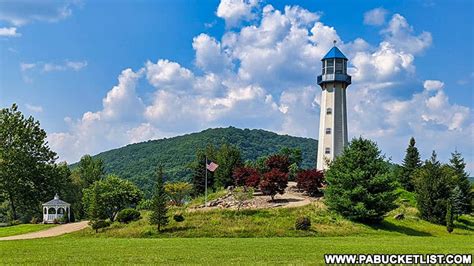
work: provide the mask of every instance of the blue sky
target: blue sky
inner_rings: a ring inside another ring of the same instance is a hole
[[[434,148],[445,162],[455,147],[465,155],[470,172],[474,170],[473,102],[474,66],[473,1],[413,1],[327,1],[269,1],[247,0],[193,1],[42,1],[21,0],[0,2],[0,107],[18,103],[22,111],[37,118],[48,133],[50,145],[62,159],[72,163],[86,153],[93,154],[135,142],[198,131],[210,127],[231,126],[268,129],[279,133],[317,138],[320,90],[314,82],[320,68],[319,58],[331,47],[333,39],[349,58],[353,83],[348,91],[349,132],[351,136],[363,136],[376,140],[384,152],[396,162],[400,162],[410,135],[415,137],[425,159]]]

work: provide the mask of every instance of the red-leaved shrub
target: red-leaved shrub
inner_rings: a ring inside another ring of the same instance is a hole
[[[290,162],[288,157],[287,156],[279,155],[273,155],[271,156],[270,156],[266,159],[265,164],[269,171],[276,169],[283,173],[288,173],[289,171]]]
[[[286,187],[287,187],[288,181],[288,174],[284,173],[277,169],[273,169],[268,172],[264,174],[262,179],[260,183],[260,190],[261,190],[263,194],[271,196],[272,201],[274,200],[274,196],[278,193],[283,194]]]
[[[314,169],[308,169],[310,170],[306,170],[300,171],[297,175],[296,180],[297,184],[297,188],[304,191],[310,195],[313,196],[317,195],[320,191],[320,188],[322,188],[324,181],[324,175],[322,171]]]
[[[260,175],[258,171],[254,168],[250,167],[239,167],[234,170],[233,174],[234,182],[236,186],[243,186],[257,188],[260,182]]]

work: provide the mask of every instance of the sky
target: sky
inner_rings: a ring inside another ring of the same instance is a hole
[[[316,77],[321,71],[320,60],[332,46],[334,40],[349,59],[349,73],[353,78],[347,93],[349,137],[362,136],[376,141],[383,153],[395,163],[401,163],[410,137],[415,137],[423,159],[427,159],[435,149],[441,161],[446,162],[455,148],[464,155],[469,172],[474,173],[474,91],[474,33],[473,22],[474,2],[466,0],[362,1],[358,2],[325,0],[298,1],[220,0],[129,1],[43,0],[0,1],[0,109],[17,103],[21,111],[38,119],[47,133],[50,147],[57,152],[60,161],[75,162],[85,154],[95,154],[132,143],[195,132],[214,127],[260,128],[283,134],[316,138],[318,133],[321,89],[316,85]]]

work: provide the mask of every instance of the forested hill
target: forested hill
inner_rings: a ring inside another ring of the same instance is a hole
[[[315,139],[296,137],[285,135],[279,135],[272,132],[261,130],[238,129],[233,127],[223,128],[208,129],[198,133],[194,133],[175,137],[149,141],[135,144],[131,144],[124,147],[104,152],[93,157],[101,158],[104,162],[107,173],[114,173],[124,178],[132,180],[136,183],[143,187],[147,187],[154,171],[161,162],[164,166],[167,177],[174,180],[189,180],[191,172],[187,168],[188,164],[195,159],[196,150],[209,144],[213,144],[219,146],[225,142],[238,146],[240,149],[243,160],[254,160],[259,157],[271,154],[277,152],[283,147],[298,148],[302,149],[303,160],[302,167],[307,168],[314,167],[316,158],[317,148],[317,142]]]

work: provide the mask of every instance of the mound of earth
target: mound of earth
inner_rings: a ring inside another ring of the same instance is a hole
[[[272,201],[270,196],[263,195],[260,191],[256,191],[253,198],[244,202],[241,207],[241,209],[250,209],[273,208],[280,207],[284,208],[299,207],[310,204],[315,201],[319,201],[323,197],[311,197],[302,192],[299,191],[296,186],[296,182],[289,182],[284,194],[277,194]],[[206,207],[205,204],[194,207],[195,210],[200,209],[200,210],[223,209],[237,209],[239,203],[234,198],[230,189],[226,195],[217,199],[208,202]]]

